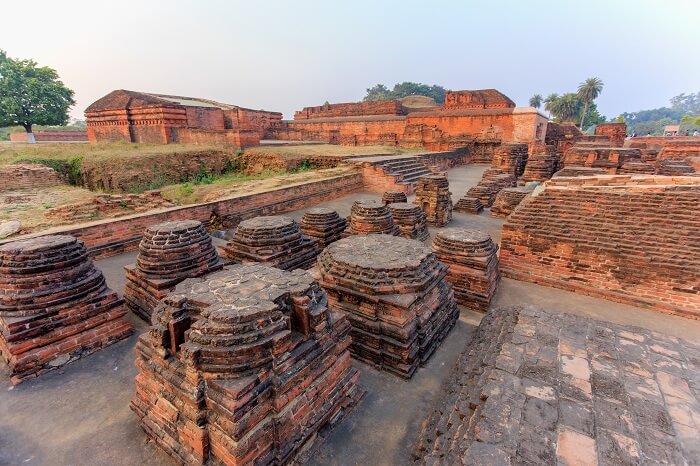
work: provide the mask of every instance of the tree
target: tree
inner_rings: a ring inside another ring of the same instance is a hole
[[[695,114],[700,113],[700,91],[697,93],[693,93],[686,95],[684,92],[670,99],[672,109],[687,113]]]
[[[584,122],[586,114],[591,103],[601,94],[603,87],[603,81],[596,77],[589,78],[579,85],[577,94],[579,99],[583,102],[583,111],[581,117],[580,129],[583,129]]]
[[[5,51],[0,51],[0,127],[17,125],[22,126],[29,135],[29,140],[33,143],[32,125],[65,125],[68,120],[68,109],[76,103],[73,98],[74,93],[61,82],[56,71],[48,67],[38,67],[36,62],[32,60],[23,60],[7,58]]]
[[[542,96],[539,94],[535,94],[530,98],[529,103],[530,106],[538,109],[541,107],[543,100]]]
[[[391,91],[384,84],[379,84],[367,89],[367,93],[363,100],[365,101],[384,100],[399,99],[413,95],[421,95],[433,98],[436,103],[444,103],[446,90],[442,86],[436,85],[428,85],[420,83],[408,82],[396,83]]]
[[[544,107],[546,111],[550,113],[551,116],[553,113],[553,109],[555,108],[560,97],[559,95],[555,93],[550,93],[544,100]]]

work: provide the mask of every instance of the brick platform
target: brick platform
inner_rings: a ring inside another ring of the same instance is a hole
[[[127,312],[117,294],[107,287],[102,272],[96,269],[83,243],[70,236],[56,235],[8,243],[0,246],[0,353],[9,366],[13,385],[26,378],[40,375],[69,363],[129,336],[132,330],[130,324],[124,317]]]
[[[437,233],[433,241],[432,248],[434,253],[441,262],[449,267],[446,279],[452,284],[457,302],[465,307],[485,313],[489,308],[491,300],[495,294],[500,277],[497,254],[498,248],[493,242],[489,235],[480,231],[461,228],[448,228]]]
[[[400,237],[422,241],[426,240],[429,236],[426,219],[426,215],[421,208],[413,204],[404,203],[394,203],[387,205],[392,215],[394,223],[400,228]]]
[[[514,209],[533,191],[534,187],[524,187],[505,188],[497,194],[493,205],[491,208],[491,215],[497,217],[506,217],[511,214]]]
[[[352,325],[352,356],[375,366],[406,378],[411,378],[419,365],[428,359],[455,323],[459,313],[452,288],[445,278],[448,268],[439,262],[434,254],[420,242],[384,235],[352,236],[332,244],[319,255],[318,266],[321,285],[327,293],[332,307],[346,314]]]
[[[425,422],[415,451],[417,463],[428,465],[488,465],[525,464],[548,465],[609,465],[700,464],[698,433],[700,426],[700,345],[644,330],[560,313],[549,313],[535,307],[493,309],[483,318],[475,336],[458,360],[433,412]]]
[[[464,196],[455,205],[453,209],[455,211],[474,214],[479,214],[484,208],[479,198],[474,197]]]
[[[336,211],[326,208],[314,208],[306,211],[300,223],[300,226],[303,234],[309,237],[317,239],[319,248],[323,249],[330,244],[340,239],[342,233],[347,226],[347,220],[339,216]]]
[[[554,173],[553,177],[563,177],[567,178],[572,177],[587,176],[602,175],[606,172],[600,168],[580,167],[566,167]]]
[[[442,226],[448,224],[452,219],[452,204],[451,193],[449,190],[449,183],[446,176],[440,175],[427,175],[419,178],[416,190],[416,196],[414,202],[417,205],[426,213],[426,219],[429,224],[437,226]]]
[[[205,278],[188,279],[163,301],[154,314],[152,327],[140,337],[136,347],[138,374],[136,378],[136,394],[131,404],[149,438],[181,464],[286,464],[294,460],[325,430],[338,422],[357,402],[364,392],[356,385],[359,372],[350,366],[350,324],[343,315],[328,308],[326,295],[309,274],[300,270],[287,272],[261,264],[232,265]]]
[[[373,199],[356,200],[352,206],[347,228],[342,236],[347,237],[351,235],[382,234],[397,236],[400,232],[399,227],[393,222],[393,218],[387,206]]]
[[[502,229],[500,262],[504,275],[514,278],[599,296],[603,298],[700,318],[700,183],[698,177],[665,177],[659,176],[603,175],[598,177],[554,178],[546,183],[544,190],[524,201],[508,218]]]
[[[385,191],[382,197],[382,202],[386,205],[394,203],[407,203],[407,198],[406,194],[402,191],[390,190],[392,191]]]
[[[166,222],[147,228],[140,244],[136,263],[125,267],[126,282],[124,298],[129,308],[140,317],[149,322],[153,311],[161,299],[174,289],[176,285],[187,278],[198,277],[221,269],[225,263],[219,258],[210,236],[200,221],[192,220],[181,220],[183,221]]]
[[[255,262],[267,263],[283,270],[292,270],[298,268],[308,269],[313,266],[320,251],[317,240],[303,235],[299,225],[291,217],[277,216],[267,216],[245,220],[239,224],[232,238],[223,248],[222,254],[233,261],[242,263]]]

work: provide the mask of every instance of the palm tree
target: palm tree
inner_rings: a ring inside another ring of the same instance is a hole
[[[555,114],[560,121],[575,121],[581,110],[582,102],[578,95],[574,93],[565,93],[557,101],[552,112]]]
[[[530,98],[529,103],[530,106],[539,109],[541,106],[543,99],[541,95],[539,94],[535,94]]]
[[[583,125],[590,103],[598,97],[602,93],[603,83],[598,77],[592,77],[594,78],[589,78],[579,85],[577,95],[584,104],[584,106],[581,116],[580,130],[583,130]]]
[[[560,97],[558,94],[554,93],[547,95],[543,102],[544,104],[544,109],[552,115],[554,113],[553,110],[555,108],[558,101]]]

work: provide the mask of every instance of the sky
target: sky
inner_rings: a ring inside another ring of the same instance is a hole
[[[57,70],[64,83],[75,91],[76,104],[70,115],[82,119],[85,107],[116,88],[206,98],[245,107],[283,112],[287,119],[304,106],[361,100],[367,88],[381,82],[391,87],[398,82],[409,81],[438,84],[452,90],[496,88],[524,107],[531,95],[571,92],[587,77],[600,77],[605,86],[597,102],[600,112],[609,118],[627,112],[669,105],[671,96],[700,91],[700,2],[696,0],[595,0],[383,1],[283,0],[245,1],[185,0],[55,1],[33,0],[29,8],[26,2],[4,1],[0,7],[0,46],[13,58],[29,58]]]

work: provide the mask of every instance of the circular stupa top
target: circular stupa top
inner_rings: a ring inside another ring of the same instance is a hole
[[[286,244],[292,241],[299,240],[303,237],[300,227],[291,217],[281,216],[262,216],[242,221],[237,227],[232,239],[229,244],[241,244],[251,246],[278,245]]]
[[[412,292],[423,289],[426,283],[434,280],[444,267],[437,260],[431,250],[418,241],[387,235],[357,235],[340,240],[327,247],[319,257],[318,264],[324,282],[333,282],[352,289],[358,289],[373,294],[388,294]]]
[[[238,229],[251,230],[268,230],[279,229],[292,226],[296,223],[292,218],[284,216],[260,216],[240,222]]]
[[[335,210],[328,208],[320,207],[316,207],[318,208],[312,208],[306,211],[305,214],[316,215],[320,216],[325,215],[333,215],[333,214],[337,215],[337,212]]]
[[[67,235],[50,235],[10,242],[0,246],[0,254],[10,256],[13,254],[19,254],[24,255],[65,248],[77,242],[77,238]]]
[[[447,253],[459,256],[479,257],[493,254],[497,251],[497,247],[493,242],[490,236],[485,232],[473,229],[461,228],[446,228],[438,231],[433,242],[433,249],[439,253]]]
[[[389,209],[393,212],[394,211],[403,211],[412,212],[417,210],[421,210],[420,207],[415,204],[412,204],[404,202],[399,202],[395,203],[392,203],[388,205]]]
[[[200,228],[202,225],[202,223],[196,220],[178,220],[176,221],[168,221],[153,225],[147,228],[147,231],[153,232],[168,233],[182,233],[191,230]]]
[[[82,242],[71,236],[65,235],[54,235],[16,241],[0,246],[0,315],[15,316],[35,315],[50,312],[53,307],[62,306],[72,301],[78,301],[87,295],[96,296],[106,288],[103,274],[95,268],[86,248]]]

